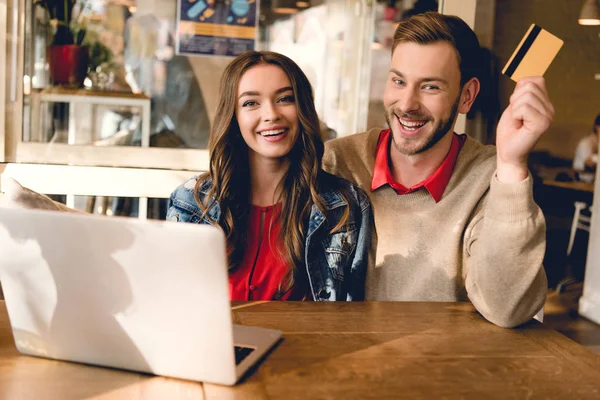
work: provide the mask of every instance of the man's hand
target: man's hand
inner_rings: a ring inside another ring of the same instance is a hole
[[[550,125],[554,116],[554,108],[549,99],[543,77],[527,77],[519,80],[511,97],[510,102],[500,119],[497,129],[497,176],[499,181],[503,183],[513,183],[522,181],[528,176],[527,161],[528,155],[540,138]]]

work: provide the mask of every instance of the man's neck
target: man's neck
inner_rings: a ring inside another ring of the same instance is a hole
[[[405,187],[409,188],[423,181],[432,175],[441,165],[451,148],[453,133],[449,132],[437,143],[433,147],[422,153],[411,155],[401,154],[391,142],[390,148],[390,155],[391,165],[390,167],[394,180]]]
[[[289,168],[289,160],[255,159],[250,159],[250,178],[251,182],[250,193],[250,200],[251,204],[259,206],[268,206],[273,204],[276,200],[279,194],[277,191],[279,185]]]

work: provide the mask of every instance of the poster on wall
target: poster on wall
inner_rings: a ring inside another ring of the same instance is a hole
[[[236,56],[250,50],[254,50],[256,45],[258,28],[257,24],[258,0],[178,0],[177,31],[177,53],[183,55],[220,56]]]

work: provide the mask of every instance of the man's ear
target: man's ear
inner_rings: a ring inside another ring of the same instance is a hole
[[[462,89],[458,109],[459,113],[464,114],[468,113],[474,102],[480,90],[480,82],[475,76],[468,81],[464,84]]]

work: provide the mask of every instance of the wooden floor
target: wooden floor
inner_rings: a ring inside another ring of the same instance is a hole
[[[556,330],[576,342],[584,346],[591,351],[600,355],[600,325],[592,322],[578,315],[577,310],[577,304],[582,292],[582,284],[574,284],[566,287],[566,291],[560,294],[554,291],[549,291],[545,306],[544,319],[544,324],[551,328]]]

